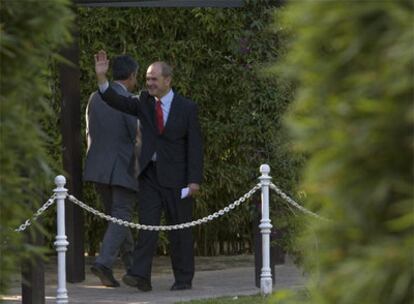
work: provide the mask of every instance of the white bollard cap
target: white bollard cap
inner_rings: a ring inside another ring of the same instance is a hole
[[[262,164],[260,167],[260,172],[265,175],[268,175],[270,172],[270,166],[266,164]]]
[[[55,177],[55,183],[57,186],[58,187],[64,187],[64,186],[66,183],[66,179],[63,175],[59,175]]]

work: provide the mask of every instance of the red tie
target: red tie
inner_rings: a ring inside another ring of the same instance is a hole
[[[156,121],[159,132],[159,134],[162,134],[164,128],[163,113],[161,106],[161,100],[157,99],[156,100]]]

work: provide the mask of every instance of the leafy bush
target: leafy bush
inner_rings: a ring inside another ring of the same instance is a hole
[[[317,1],[294,2],[276,18],[281,21],[276,24],[277,33],[288,28],[291,37],[289,50],[283,65],[276,65],[275,71],[286,74],[297,86],[297,91],[291,115],[287,121],[296,139],[295,146],[309,156],[303,179],[303,186],[308,196],[308,207],[317,210],[332,221],[312,221],[300,243],[305,253],[305,261],[310,274],[308,303],[327,304],[383,303],[388,304],[412,303],[414,280],[413,266],[414,238],[413,140],[414,114],[413,99],[414,83],[413,79],[414,57],[413,47],[414,35],[412,25],[414,6],[411,1],[345,2],[330,3]]]
[[[33,213],[50,195],[50,190],[53,186],[53,174],[54,161],[48,156],[47,149],[52,139],[47,137],[41,126],[45,120],[55,115],[49,106],[51,78],[49,66],[52,58],[56,56],[55,51],[70,39],[69,24],[72,18],[72,14],[68,7],[68,1],[61,0],[51,1],[7,1],[1,1],[0,15],[1,19],[0,36],[0,60],[2,76],[0,80],[1,96],[1,109],[0,199],[0,231],[1,247],[0,264],[1,270],[0,291],[5,291],[11,274],[19,271],[19,262],[21,258],[40,250],[22,243],[22,235],[12,231]]]

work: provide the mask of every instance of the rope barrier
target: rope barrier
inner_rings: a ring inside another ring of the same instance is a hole
[[[313,212],[308,210],[300,205],[291,198],[276,186],[275,184],[271,183],[270,184],[270,188],[276,192],[280,197],[291,205],[295,207],[304,213],[311,216],[322,220],[329,221],[329,220]]]
[[[238,206],[249,198],[261,187],[260,184],[258,184],[255,186],[236,201],[224,208],[212,214],[197,220],[189,222],[173,225],[156,226],[154,225],[145,225],[126,221],[110,216],[99,211],[78,200],[77,198],[71,195],[68,195],[68,199],[77,205],[89,212],[107,221],[123,226],[142,230],[159,231],[167,231],[184,229],[192,227],[209,222],[227,213],[231,210]]]
[[[67,198],[72,202],[87,211],[107,221],[123,226],[141,230],[160,231],[166,231],[184,229],[192,227],[209,222],[229,212],[250,198],[256,191],[260,189],[260,184],[256,184],[253,188],[231,204],[224,208],[212,214],[191,222],[183,223],[175,225],[163,225],[165,226],[147,225],[129,222],[110,216],[95,209],[82,202],[72,195],[68,195]],[[278,188],[275,184],[270,183],[270,188],[274,191],[286,202],[308,215],[323,220],[327,221],[329,220],[303,207]],[[31,224],[35,220],[46,211],[49,207],[53,205],[57,194],[53,194],[34,214],[32,218],[28,219],[15,230],[17,232],[21,232],[27,229]]]
[[[53,205],[55,198],[56,195],[54,193],[34,214],[32,217],[33,218],[28,219],[22,224],[17,228],[14,230],[17,232],[21,232],[31,225],[32,221],[36,220],[40,215],[44,212],[52,205]]]

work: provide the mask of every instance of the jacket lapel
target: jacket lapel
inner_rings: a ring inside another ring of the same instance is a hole
[[[155,118],[155,98],[149,95],[148,96],[143,102],[145,103],[146,112],[145,110],[145,115],[147,116],[147,120],[150,124],[154,131],[157,131],[156,127]]]
[[[173,99],[171,103],[170,112],[169,112],[167,121],[165,125],[164,132],[167,132],[171,126],[176,120],[177,116],[179,112],[179,98],[177,93],[174,93],[174,95]]]

